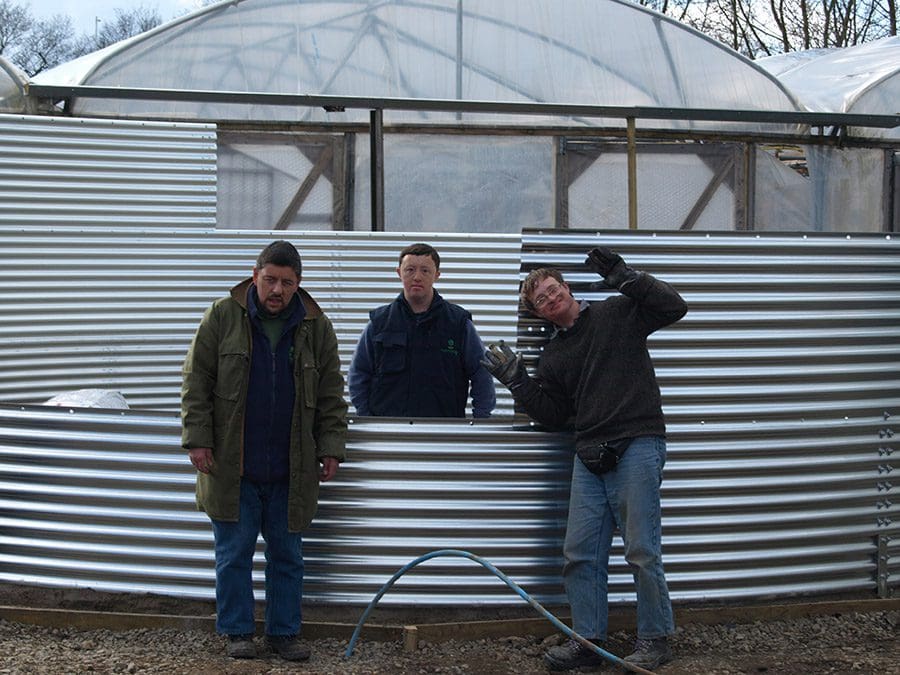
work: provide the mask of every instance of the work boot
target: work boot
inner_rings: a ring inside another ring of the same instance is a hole
[[[647,670],[652,670],[663,664],[672,660],[672,654],[665,637],[649,639],[638,638],[635,643],[635,652],[624,658],[624,662],[633,664]]]
[[[256,648],[254,643],[252,634],[241,634],[239,635],[228,635],[227,639],[226,652],[229,657],[239,659],[251,659],[257,656]]]
[[[574,639],[570,639],[563,644],[551,648],[544,654],[543,660],[550,671],[563,671],[586,667],[599,667],[605,665],[605,660],[602,656],[586,647]],[[601,645],[600,640],[590,640],[596,644]]]
[[[269,645],[272,650],[283,659],[289,661],[307,661],[310,657],[311,653],[309,648],[302,644],[296,636],[286,635],[268,635],[267,640]]]

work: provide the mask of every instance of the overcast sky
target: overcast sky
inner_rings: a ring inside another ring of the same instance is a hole
[[[45,19],[56,14],[69,15],[72,19],[76,33],[80,34],[84,33],[93,34],[95,27],[95,19],[114,18],[116,9],[125,9],[140,5],[157,10],[164,22],[195,8],[200,4],[194,0],[18,0],[23,4],[30,5],[32,14],[35,18]]]

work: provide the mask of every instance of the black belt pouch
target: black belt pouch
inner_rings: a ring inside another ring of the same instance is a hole
[[[615,469],[633,439],[628,437],[593,446],[578,449],[576,453],[578,457],[588,470],[597,475],[601,475]]]

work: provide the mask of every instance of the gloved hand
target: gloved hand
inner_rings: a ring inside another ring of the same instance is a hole
[[[521,355],[511,350],[502,339],[498,344],[491,344],[486,350],[484,356],[481,360],[481,364],[497,379],[509,388],[513,389],[522,384],[528,378]]]
[[[592,248],[588,253],[585,264],[592,270],[601,275],[608,286],[619,289],[623,283],[635,275],[634,271],[626,265],[622,257],[610,249],[604,247]]]

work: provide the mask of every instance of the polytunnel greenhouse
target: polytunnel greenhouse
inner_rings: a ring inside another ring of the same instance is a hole
[[[559,267],[579,297],[601,300],[608,292],[583,265],[585,251],[601,243],[675,286],[690,305],[687,316],[648,341],[664,399],[669,451],[663,488],[663,545],[671,596],[680,603],[836,593],[891,597],[900,579],[893,424],[900,408],[900,279],[897,97],[889,93],[859,107],[818,106],[787,68],[764,68],[686,26],[638,5],[615,0],[227,0],[28,79],[0,58],[0,516],[0,582],[211,598],[215,573],[208,519],[194,509],[194,475],[179,446],[181,363],[204,309],[248,274],[258,251],[275,237],[291,239],[303,255],[303,283],[335,324],[344,372],[370,310],[397,295],[396,255],[405,244],[425,240],[441,250],[441,295],[471,311],[483,341],[515,344],[532,368],[550,331],[518,305],[518,283],[536,266]],[[304,538],[308,602],[363,604],[398,567],[428,550],[452,547],[484,556],[546,604],[563,603],[560,573],[571,454],[569,435],[534,426],[499,386],[497,409],[488,421],[351,417],[347,463],[322,492],[319,516]],[[520,602],[463,560],[433,562],[403,579],[383,602],[405,605],[500,605]],[[43,406],[65,390],[117,390],[129,410]],[[633,602],[633,582],[617,539],[609,574],[612,602]],[[836,73],[823,55],[802,65]],[[253,572],[261,598],[262,563]]]
[[[900,37],[890,37],[843,49],[814,50],[760,59],[760,65],[776,75],[781,82],[796,95],[807,110],[837,113],[896,113],[900,105]],[[900,182],[897,147],[900,142],[900,127],[850,127],[847,131],[848,136],[889,140],[887,147],[861,147],[850,150],[840,145],[806,148],[807,171],[816,186],[810,200],[813,225],[829,219],[828,214],[845,212],[847,220],[877,222],[881,212],[885,230],[896,229],[900,220]],[[881,200],[877,199],[879,183],[883,185]],[[842,229],[854,229],[849,225]]]
[[[776,75],[781,82],[799,97],[805,108],[816,111],[842,113],[893,113],[900,105],[900,37],[894,36],[843,49],[814,50],[760,59],[760,65]],[[900,139],[900,126],[881,128],[861,128],[852,130],[853,135]]]
[[[819,178],[782,160],[784,146],[810,143],[810,121],[794,95],[776,78],[724,46],[671,19],[627,2],[575,0],[400,2],[313,2],[245,0],[218,4],[37,76],[32,90],[37,97],[57,98],[73,116],[206,121],[219,124],[219,229],[308,229],[473,232],[517,232],[523,227],[589,227],[682,230],[884,230],[884,216],[863,222],[838,202],[825,211],[814,203]],[[884,204],[888,198],[881,185],[859,203]],[[247,213],[248,195],[257,207]],[[374,116],[376,135],[368,133]]]

